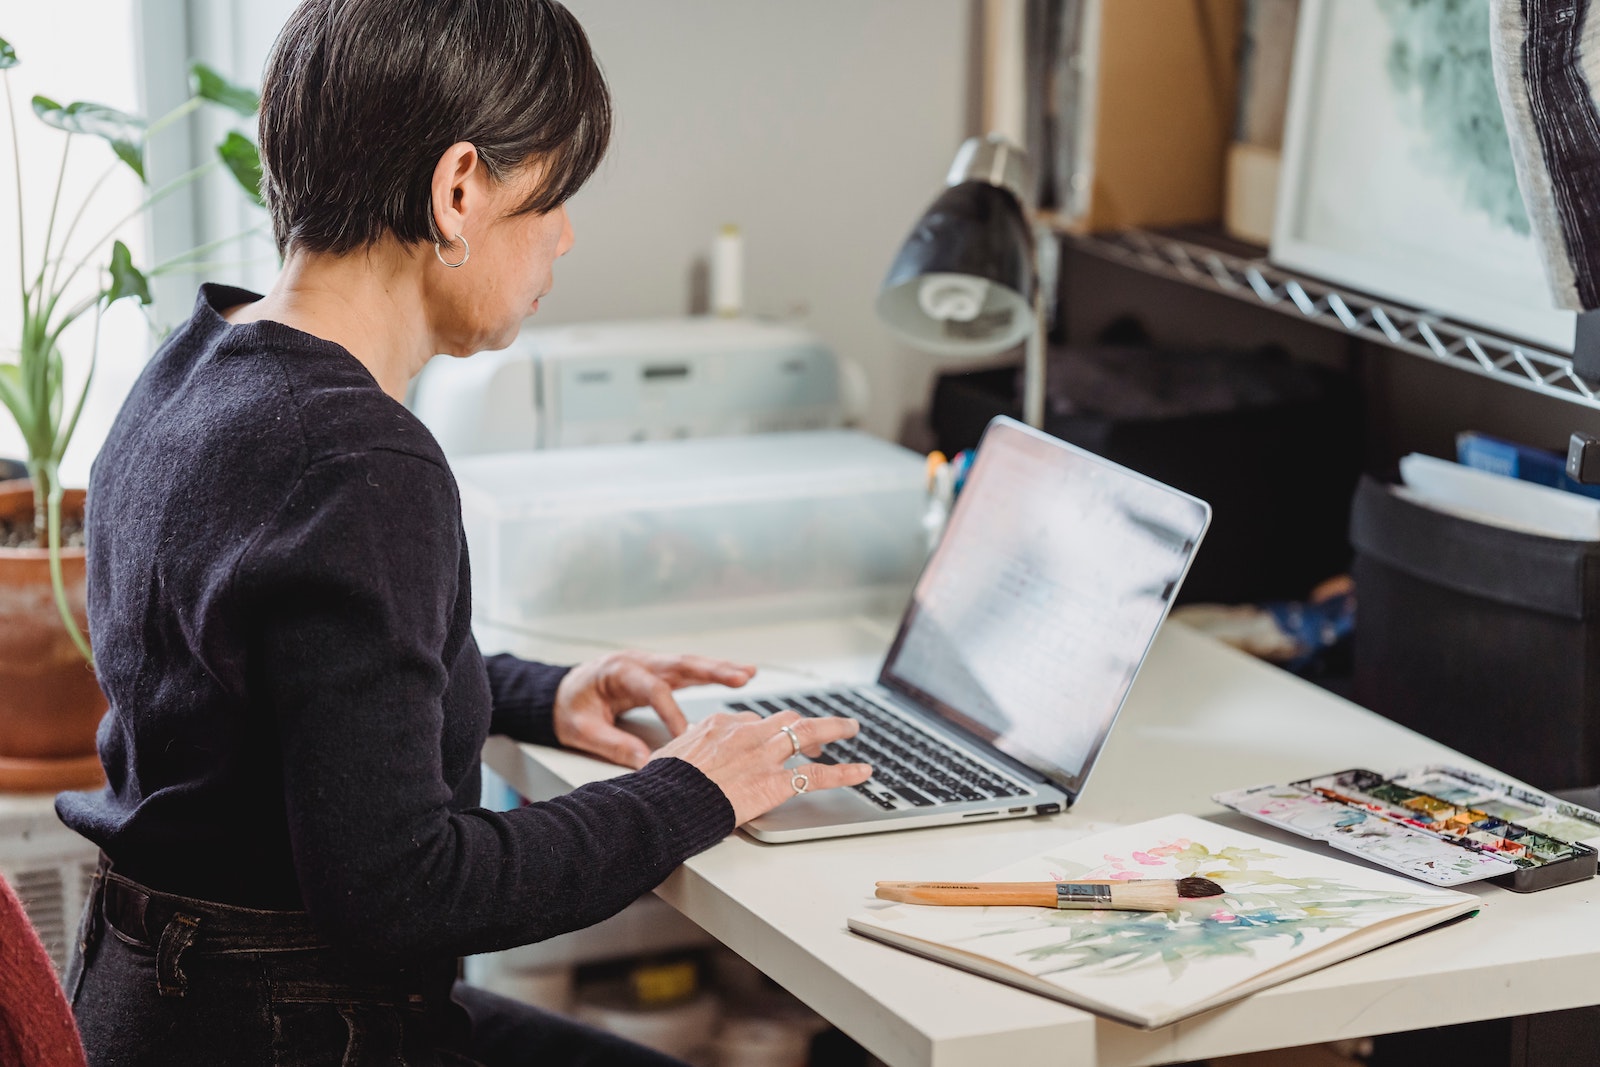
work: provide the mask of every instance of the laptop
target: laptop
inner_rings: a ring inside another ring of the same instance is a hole
[[[825,746],[821,762],[871,762],[875,775],[862,786],[802,794],[744,826],[760,841],[785,842],[1060,812],[1077,800],[1211,520],[1207,503],[1006,417],[990,422],[943,536],[920,576],[875,685],[819,685],[801,690],[686,701],[683,709],[691,720],[722,710],[852,716],[862,724],[857,737]]]

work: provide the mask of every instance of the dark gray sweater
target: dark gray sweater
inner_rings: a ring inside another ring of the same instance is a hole
[[[110,784],[101,792],[61,794],[56,807],[67,824],[101,846],[125,875],[164,891],[258,908],[307,910],[334,939],[392,956],[460,955],[508,947],[586,926],[617,911],[733,828],[732,808],[717,786],[685,761],[657,760],[643,770],[503,815],[479,808],[479,749],[490,731],[552,744],[551,705],[564,669],[480,654],[470,630],[469,570],[456,486],[435,439],[345,349],[274,322],[229,325],[218,312],[259,297],[243,290],[203,286],[193,317],[160,348],[132,390],[92,471],[87,519],[89,616],[100,681],[111,703],[98,740]]]

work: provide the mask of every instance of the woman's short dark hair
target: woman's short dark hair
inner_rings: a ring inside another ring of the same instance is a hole
[[[501,182],[520,165],[539,159],[546,166],[542,178],[517,213],[542,213],[560,206],[588,179],[605,153],[611,129],[610,95],[583,30],[569,11],[553,0],[303,0],[276,40],[264,77],[259,131],[264,174],[262,186],[278,247],[339,254],[366,247],[390,232],[404,244],[454,240],[438,231],[432,212],[431,181],[438,159],[451,144],[470,141],[489,177]]]

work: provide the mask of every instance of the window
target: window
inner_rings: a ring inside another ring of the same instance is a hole
[[[41,123],[29,103],[36,93],[64,103],[83,99],[138,113],[140,96],[135,58],[135,0],[55,0],[49,5],[9,5],[2,29],[21,61],[9,74],[20,155],[23,204],[21,239],[30,277],[38,270],[66,135]],[[93,292],[92,272],[106,269],[113,235],[128,245],[136,263],[148,263],[145,225],[134,213],[146,191],[130,169],[116,160],[108,144],[95,138],[75,135],[71,142],[52,244],[57,247],[96,181],[110,172],[72,232],[63,275],[87,252],[89,260],[75,283],[80,296]],[[98,367],[76,436],[62,467],[68,485],[86,484],[89,464],[127,391],[151,350],[151,331],[136,304],[124,300],[104,315],[100,327]],[[19,236],[16,231],[16,167],[0,166],[0,275],[0,361],[14,361],[20,330]],[[72,397],[87,373],[94,336],[93,315],[84,316],[61,339]],[[0,455],[23,458],[22,440],[8,413],[0,412]],[[11,163],[10,130],[4,128],[0,160]]]
[[[63,481],[70,486],[86,485],[90,466],[126,394],[156,345],[158,332],[188,318],[197,281],[207,278],[263,289],[278,267],[264,213],[246,201],[228,175],[219,171],[175,191],[147,212],[137,210],[146,196],[180,174],[215,160],[214,146],[231,127],[254,135],[251,121],[205,109],[153,136],[146,152],[147,188],[98,138],[74,136],[52,244],[57,246],[81,203],[103,173],[110,172],[73,232],[67,265],[88,253],[88,263],[78,281],[83,295],[94,292],[90,272],[108,265],[112,238],[122,239],[142,269],[217,242],[203,266],[151,280],[157,303],[149,319],[131,299],[117,303],[100,321],[98,362],[81,421],[63,464]],[[25,245],[30,271],[37,271],[65,135],[40,123],[29,104],[36,93],[60,102],[87,100],[155,119],[186,99],[188,62],[197,57],[242,84],[256,85],[267,50],[292,5],[289,0],[227,0],[53,0],[52,4],[8,9],[0,29],[17,51],[21,64],[9,72],[20,144]],[[20,320],[15,184],[8,123],[0,125],[0,288],[0,361],[14,361]],[[95,340],[93,316],[87,316],[61,338],[72,399],[85,378]],[[8,415],[0,411],[0,456],[22,458],[24,443]]]

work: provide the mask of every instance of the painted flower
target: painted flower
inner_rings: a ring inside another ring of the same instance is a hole
[[[1141,851],[1136,851],[1132,853],[1132,859],[1142,865],[1149,866],[1162,866],[1164,862],[1160,856]]]
[[[1213,921],[1226,924],[1237,922],[1237,916],[1230,912],[1219,909],[1212,914],[1209,918]]]

